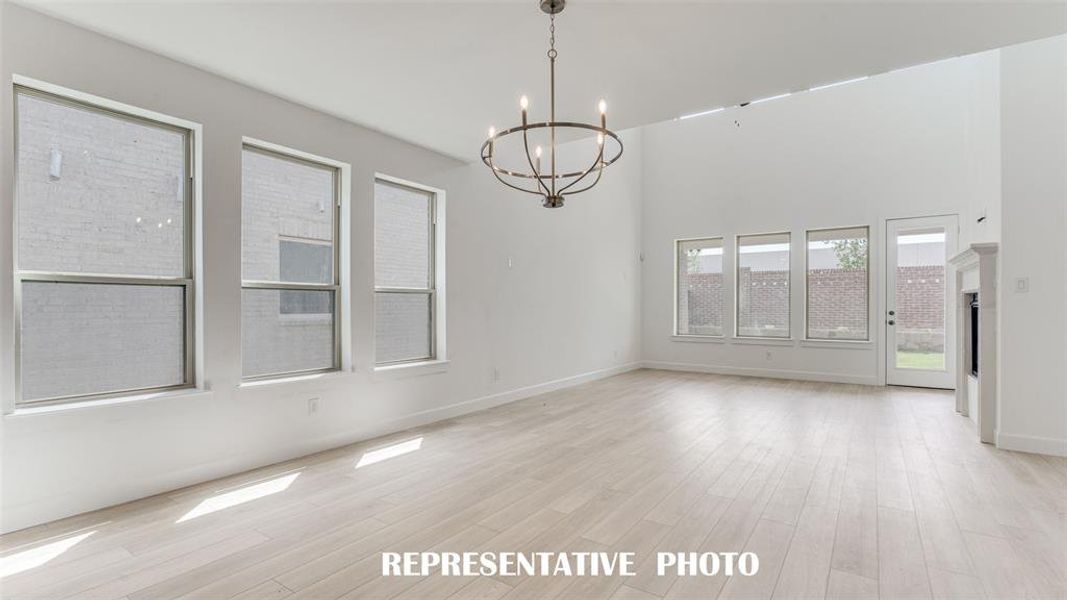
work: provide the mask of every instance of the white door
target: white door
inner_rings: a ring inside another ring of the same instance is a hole
[[[958,224],[956,215],[887,220],[886,287],[887,292],[885,322],[886,332],[887,384],[950,389],[955,387],[955,322],[953,297],[954,277],[946,260],[957,253]]]

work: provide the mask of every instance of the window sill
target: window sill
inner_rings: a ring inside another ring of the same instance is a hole
[[[5,418],[17,418],[82,410],[141,403],[158,400],[181,399],[192,399],[209,397],[213,394],[209,389],[193,388],[181,388],[172,390],[81,400],[51,404],[44,404],[37,406],[32,405],[17,407],[11,412],[5,415]]]
[[[380,366],[374,368],[373,372],[375,380],[385,380],[441,373],[446,372],[451,362],[447,360],[428,360],[424,361]]]
[[[758,345],[771,346],[794,346],[796,341],[794,338],[757,337],[753,336],[735,336],[729,339],[731,343]]]
[[[290,384],[306,383],[316,381],[330,380],[350,375],[350,373],[340,369],[333,370],[294,374],[273,376],[245,380],[237,385],[238,390],[253,389]]]
[[[812,339],[802,339],[799,344],[803,347],[828,348],[858,350],[868,350],[873,349],[874,343],[869,340],[834,340]]]
[[[691,343],[714,343],[721,344],[726,342],[726,338],[723,336],[699,335],[681,335],[675,334],[671,336],[672,341]]]

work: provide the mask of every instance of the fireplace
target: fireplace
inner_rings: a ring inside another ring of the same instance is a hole
[[[948,261],[956,270],[955,302],[956,322],[956,411],[974,420],[980,441],[994,444],[997,398],[996,369],[996,294],[995,290],[997,243],[975,243]]]
[[[967,329],[969,340],[967,345],[969,346],[969,371],[971,376],[978,378],[979,360],[979,336],[980,332],[979,323],[979,293],[966,293],[969,318],[970,323]]]

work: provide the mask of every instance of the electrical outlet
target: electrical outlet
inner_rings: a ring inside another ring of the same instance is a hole
[[[319,409],[319,397],[315,397],[308,399],[307,404],[307,411],[309,415],[317,413]]]
[[[1014,279],[1015,291],[1017,293],[1028,293],[1030,285],[1029,284],[1029,277],[1020,277]]]
[[[765,357],[767,361],[771,361],[772,359],[772,352],[770,351],[766,351],[765,356]]]

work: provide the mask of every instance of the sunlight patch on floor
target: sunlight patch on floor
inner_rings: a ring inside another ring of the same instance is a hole
[[[418,450],[421,448],[423,438],[419,437],[364,453],[356,466],[357,469],[366,466]]]
[[[95,530],[62,539],[19,552],[0,557],[0,578],[12,575],[44,565],[95,533]]]
[[[207,498],[194,508],[179,519],[176,523],[180,523],[278,493],[286,490],[301,473],[295,472],[287,475],[248,485]]]

